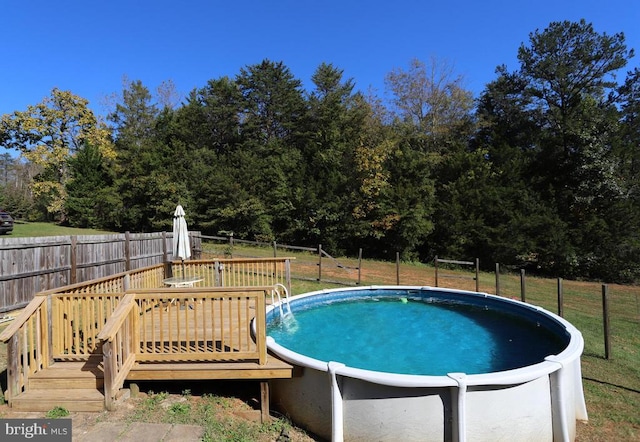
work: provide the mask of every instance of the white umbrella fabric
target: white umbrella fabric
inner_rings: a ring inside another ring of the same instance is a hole
[[[185,218],[185,213],[182,206],[178,205],[174,213],[173,224],[173,257],[179,257],[182,261],[182,276],[185,277],[184,264],[184,260],[189,258],[191,256],[190,243],[187,224]]]

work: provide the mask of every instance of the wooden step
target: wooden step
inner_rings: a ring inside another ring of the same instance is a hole
[[[54,389],[41,390],[30,390],[17,396],[11,400],[11,409],[21,411],[35,411],[46,412],[58,406],[74,412],[96,412],[104,410],[104,395],[99,391],[95,389],[75,389],[66,391]]]
[[[104,384],[103,378],[104,374],[101,365],[91,364],[84,362],[56,362],[46,369],[31,375],[29,379],[29,389],[102,389]]]
[[[54,389],[63,388],[102,388],[104,373],[101,365],[84,362],[55,362],[49,367],[30,376],[30,388]]]

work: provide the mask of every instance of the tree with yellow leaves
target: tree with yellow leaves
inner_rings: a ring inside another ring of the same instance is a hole
[[[69,178],[69,160],[83,146],[91,145],[96,147],[105,158],[114,158],[115,154],[108,129],[105,124],[99,122],[88,106],[88,101],[70,92],[54,88],[50,97],[46,97],[38,104],[28,106],[26,110],[3,115],[0,120],[0,141],[5,148],[18,150],[27,160],[36,165],[39,171],[31,184],[34,196],[42,199],[46,202],[47,210],[60,222],[66,222],[65,203],[67,197],[65,186]]]

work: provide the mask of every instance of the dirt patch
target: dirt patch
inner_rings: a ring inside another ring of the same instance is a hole
[[[255,401],[249,392],[251,385],[239,386],[235,397],[230,395],[224,396],[215,396],[218,392],[199,394],[182,394],[162,392],[163,385],[150,385],[145,386],[157,388],[156,392],[150,390],[140,392],[134,397],[128,397],[129,391],[118,401],[115,410],[98,412],[71,412],[67,418],[72,419],[73,440],[91,431],[98,425],[128,426],[135,422],[199,425],[206,431],[206,440],[236,440],[235,436],[240,430],[246,433],[244,440],[269,441],[316,442],[320,440],[291,425],[282,419],[271,424],[260,425],[260,410],[254,406]],[[14,410],[3,403],[0,407],[0,418],[8,419],[45,418],[46,412],[23,412]],[[207,421],[200,416],[199,411],[211,407],[216,420]],[[179,416],[179,410],[188,410],[193,413]],[[278,417],[276,411],[272,415]],[[221,433],[216,433],[220,429]]]

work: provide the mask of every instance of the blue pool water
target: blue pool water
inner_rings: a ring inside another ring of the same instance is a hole
[[[282,319],[279,315],[272,315],[268,327],[268,333],[279,344],[293,351],[319,360],[340,362],[355,368],[393,373],[440,376],[452,372],[475,374],[509,370],[541,362],[547,355],[558,354],[565,348],[566,342],[558,333],[538,323],[509,312],[503,312],[483,306],[430,297],[406,296],[396,291],[389,295],[381,293],[363,298],[333,300],[327,303],[293,306],[293,316]]]

